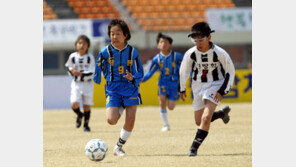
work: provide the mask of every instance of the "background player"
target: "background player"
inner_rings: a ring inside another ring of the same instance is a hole
[[[199,129],[198,129],[194,140],[188,154],[190,156],[197,156],[197,150],[206,137],[207,137],[210,126],[211,120],[221,118],[227,123],[229,119],[228,113],[230,109],[227,107],[220,111],[214,112],[217,105],[219,105],[223,95],[227,94],[232,86],[235,74],[234,66],[230,57],[225,50],[211,42],[211,37],[210,33],[214,32],[210,28],[206,22],[200,22],[193,25],[191,29],[191,33],[188,36],[196,46],[193,47],[186,52],[180,69],[180,96],[184,102],[186,96],[185,89],[185,84],[191,72],[192,72],[192,88],[194,96],[193,104],[195,121]]]
[[[68,69],[73,78],[71,85],[71,95],[70,99],[72,106],[73,111],[77,114],[76,125],[77,129],[81,126],[81,122],[84,115],[84,132],[90,132],[89,123],[91,108],[90,106],[93,104],[93,84],[92,80],[95,69],[95,61],[93,55],[88,53],[88,49],[90,46],[90,41],[88,37],[84,35],[80,35],[77,39],[75,43],[76,48],[77,52],[72,53],[69,58],[65,65]],[[81,102],[83,104],[84,114],[80,111],[80,107],[79,106]]]
[[[178,88],[179,80],[179,70],[183,56],[182,54],[171,50],[172,46],[173,39],[170,37],[161,33],[157,34],[157,47],[160,51],[160,53],[156,55],[153,59],[149,69],[143,78],[143,82],[146,82],[156,71],[160,71],[160,75],[158,83],[159,87],[158,94],[159,95],[160,111],[161,117],[164,123],[164,125],[161,130],[163,131],[170,131],[170,126],[168,120],[167,112],[166,107],[168,106],[169,111],[175,109],[176,102],[179,98]],[[168,100],[168,105],[166,104]]]
[[[137,105],[141,104],[141,99],[139,91],[139,84],[143,77],[143,68],[137,50],[128,44],[127,41],[131,38],[130,31],[126,23],[123,20],[115,19],[109,23],[108,28],[108,34],[111,40],[110,44],[102,49],[98,57],[94,79],[96,83],[100,84],[101,80],[101,71],[103,71],[104,76],[107,82],[105,86],[106,100],[106,112],[107,120],[110,125],[115,125],[119,119],[122,113],[123,108],[121,107],[126,107],[126,117],[124,125],[120,132],[120,136],[119,140],[113,150],[114,154],[118,156],[122,156],[126,155],[122,147],[125,143],[131,134],[134,126]]]

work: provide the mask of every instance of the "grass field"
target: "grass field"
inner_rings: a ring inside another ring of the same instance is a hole
[[[123,147],[128,155],[125,157],[117,157],[113,156],[113,148],[119,138],[119,134],[124,122],[124,114],[117,124],[112,126],[107,123],[105,113],[105,108],[93,108],[91,115],[90,126],[92,131],[88,133],[83,132],[83,128],[75,129],[75,115],[73,111],[69,110],[47,110],[43,112],[43,167],[92,167],[96,166],[105,167],[146,167],[150,166],[173,167],[191,167],[195,166],[202,167],[248,167],[252,166],[252,103],[228,103],[231,109],[230,116],[230,121],[226,126],[221,119],[212,122],[209,134],[199,149],[197,157],[188,157],[187,154],[196,132],[197,128],[194,121],[192,105],[177,105],[174,111],[168,111],[169,119],[171,126],[171,131],[167,132],[161,132],[162,123],[158,107],[154,106],[145,106],[138,107],[135,126],[132,134],[127,142]],[[109,148],[106,158],[100,162],[94,162],[89,160],[84,153],[84,148],[87,142],[94,138],[99,138],[104,140]],[[221,104],[219,108],[220,109],[226,104]]]

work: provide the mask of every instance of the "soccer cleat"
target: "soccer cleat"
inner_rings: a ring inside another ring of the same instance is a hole
[[[170,126],[168,125],[164,125],[161,130],[163,132],[169,131],[170,130]]]
[[[89,126],[88,125],[84,125],[84,132],[90,132],[91,131]]]
[[[229,106],[225,106],[222,110],[223,114],[224,113],[222,117],[223,122],[226,124],[228,123],[230,119],[229,114],[229,113],[231,109],[230,110]]]
[[[113,151],[115,156],[125,156],[126,154],[124,150],[123,151],[122,146],[119,146],[117,145],[115,146]]]
[[[191,148],[190,149],[188,153],[188,156],[197,156],[197,149]]]
[[[81,125],[83,114],[79,114],[77,117],[76,122],[76,128],[79,128]]]

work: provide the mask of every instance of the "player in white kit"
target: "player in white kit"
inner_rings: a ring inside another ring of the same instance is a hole
[[[71,85],[71,90],[70,103],[71,101],[73,111],[77,114],[76,125],[78,129],[81,125],[82,119],[84,116],[84,132],[91,132],[88,124],[89,122],[91,110],[91,105],[93,105],[93,91],[94,87],[92,79],[95,69],[95,61],[93,55],[88,53],[88,50],[90,46],[90,41],[88,37],[84,35],[80,35],[77,39],[75,43],[76,48],[77,52],[72,53],[69,58],[65,65],[68,69],[73,78]],[[82,102],[83,106],[84,113],[81,112],[79,106]]]
[[[219,111],[215,112],[216,106],[219,105],[223,95],[227,94],[232,86],[235,74],[235,69],[231,59],[227,52],[225,50],[211,42],[211,34],[213,31],[206,22],[200,22],[193,25],[191,29],[191,32],[188,36],[195,45],[185,53],[180,69],[180,96],[184,102],[186,96],[185,91],[185,83],[192,72],[192,89],[194,98],[193,103],[195,121],[199,129],[198,129],[194,140],[188,154],[190,156],[196,156],[199,147],[208,134],[211,122],[216,119],[221,118],[226,124],[229,120],[228,114],[230,110],[228,106]]]

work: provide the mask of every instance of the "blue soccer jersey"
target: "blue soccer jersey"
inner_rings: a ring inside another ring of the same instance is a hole
[[[131,105],[136,105],[141,104],[141,101],[139,91],[139,84],[143,77],[143,68],[137,50],[128,44],[124,48],[120,50],[116,49],[112,44],[110,44],[103,48],[99,54],[98,59],[96,64],[96,68],[94,78],[94,83],[100,84],[101,80],[101,72],[103,72],[104,77],[107,81],[105,86],[106,98],[106,107],[117,107]],[[132,74],[134,79],[130,81],[122,76],[126,76],[126,69]]]
[[[177,52],[171,51],[170,55],[166,57],[164,56],[160,53],[155,56],[152,60],[152,62],[149,69],[145,75],[143,79],[143,83],[144,82],[151,78],[153,74],[157,71],[160,71],[160,76],[158,84],[159,86],[159,94],[166,94],[169,100],[176,100],[179,98],[178,91],[179,71],[183,56],[182,54]]]

